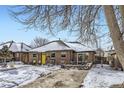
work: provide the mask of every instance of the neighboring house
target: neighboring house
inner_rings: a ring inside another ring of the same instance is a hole
[[[53,41],[46,44],[40,47],[33,49],[31,49],[31,47],[23,43],[17,43],[13,41],[11,41],[4,43],[0,45],[0,49],[2,49],[4,45],[8,46],[10,51],[12,51],[13,55],[13,60],[16,61],[21,61],[28,64],[45,64],[49,63],[54,64],[83,64],[85,62],[94,62],[95,60],[95,50],[92,49],[78,42],[64,42],[60,40],[56,40],[58,41]]]
[[[99,48],[97,50],[96,48],[95,60],[95,64],[107,64],[108,62],[106,60],[108,56],[108,52],[103,50],[104,49]]]
[[[118,57],[116,53],[113,45],[112,45],[107,48],[109,49],[105,51],[106,63],[107,61],[109,65],[115,69],[121,69],[122,71],[122,67],[120,62],[119,61]]]
[[[108,59],[110,66],[117,70],[120,69],[122,70],[122,66],[115,51],[112,51],[108,57]]]
[[[70,64],[68,63],[76,64],[80,64],[78,63],[83,64],[85,62],[94,62],[95,60],[95,50],[91,49],[92,48],[87,47],[84,45],[78,42],[64,42],[60,40],[56,40],[58,41],[53,41],[46,44],[40,47],[30,50],[29,57],[29,62],[27,63],[33,63],[38,64],[36,63],[45,64],[49,63],[54,64]]]
[[[31,47],[23,43],[17,43],[13,41],[11,41],[1,44],[0,45],[0,49],[4,48],[2,47],[4,46],[8,46],[10,51],[12,51],[13,55],[13,60],[16,61],[21,61],[25,62],[29,61],[29,56],[28,51],[31,50]]]

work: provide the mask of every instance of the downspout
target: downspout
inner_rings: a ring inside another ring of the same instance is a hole
[[[21,47],[20,56],[20,61],[22,61],[22,53],[23,43],[21,43]]]
[[[77,54],[77,66],[78,64],[78,52]]]

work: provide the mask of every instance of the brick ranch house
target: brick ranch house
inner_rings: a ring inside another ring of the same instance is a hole
[[[11,60],[8,61],[14,60],[12,61],[20,61],[24,62],[24,63],[29,61],[29,57],[27,56],[29,56],[28,52],[31,48],[31,47],[23,43],[17,43],[13,41],[8,41],[8,42],[1,44],[0,45],[0,49],[4,48],[2,47],[4,46],[8,46],[10,52],[11,51],[12,51],[13,57]],[[2,60],[2,59],[1,58],[1,60]]]
[[[46,44],[40,47],[33,49],[32,48],[29,52],[29,61],[26,62],[29,64],[33,64],[31,63],[40,64],[67,64],[83,64],[85,62],[94,62],[95,60],[95,50],[92,49],[78,42],[64,42],[60,40],[56,40],[58,41],[53,41]]]

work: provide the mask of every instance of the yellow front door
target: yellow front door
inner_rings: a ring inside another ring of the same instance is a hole
[[[46,54],[42,54],[42,61],[41,59],[42,63],[42,64],[46,64]]]

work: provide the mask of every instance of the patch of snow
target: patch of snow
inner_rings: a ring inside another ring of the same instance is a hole
[[[15,86],[15,84],[10,82],[5,81],[1,81],[0,84],[0,88],[10,88]]]
[[[11,47],[10,48],[11,51],[16,52],[26,52],[30,50],[31,48],[23,43],[14,43],[16,42],[12,43]]]
[[[60,69],[60,66],[54,66],[50,67],[46,66],[36,66],[28,65],[24,66],[26,65],[21,65],[20,67],[19,65],[17,69],[16,69],[5,71],[0,71],[0,88],[4,88],[17,87],[21,85],[24,85],[31,82],[35,80],[39,77],[43,75],[46,75],[52,72],[52,71]]]
[[[6,45],[8,46],[10,51],[15,52],[26,52],[30,50],[32,48],[27,45],[23,43],[18,43],[11,41],[0,45],[0,49],[4,48],[2,47]]]
[[[26,65],[22,62],[21,61],[17,61],[15,62],[8,62],[6,67],[4,67],[0,66],[0,71],[10,70],[13,69],[17,69],[17,68],[30,66],[31,65]],[[12,66],[13,64],[13,68]]]
[[[50,43],[49,43],[40,47],[30,50],[32,52],[43,52],[50,51],[63,50],[73,50],[77,52],[88,51],[94,51],[94,49],[92,49],[82,44],[77,42],[78,43],[74,43],[70,42],[71,43],[59,41],[55,41]]]
[[[85,88],[107,88],[114,84],[120,84],[124,82],[124,72],[122,71],[118,71],[112,70],[112,68],[108,65],[103,65],[103,69],[100,64],[96,65],[95,67],[91,68],[91,69],[87,75],[84,80],[84,83],[83,84]]]
[[[66,44],[72,49],[77,52],[88,51],[95,51],[93,49],[86,46],[82,44],[78,43],[72,43],[68,42],[70,43],[64,42]]]
[[[12,43],[9,49],[10,51],[14,52],[18,51],[18,47],[16,43]]]
[[[0,49],[4,48],[2,47],[5,46],[9,47],[11,43],[12,42],[10,42],[0,45]]]
[[[27,52],[27,51],[31,50],[31,47],[27,46],[24,42],[22,45],[23,46],[22,50],[23,52]]]
[[[41,52],[51,51],[60,50],[73,50],[64,44],[60,42],[52,42],[50,43],[45,45],[31,50],[29,51],[33,51],[38,52],[36,51]]]

